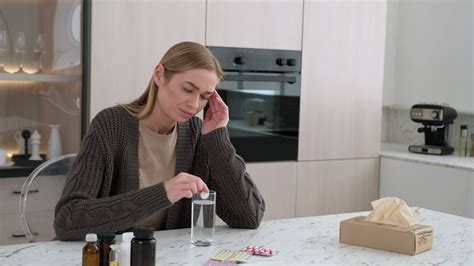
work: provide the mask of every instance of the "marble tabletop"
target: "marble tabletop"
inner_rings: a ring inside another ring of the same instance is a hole
[[[258,265],[330,264],[398,264],[441,264],[474,265],[474,220],[420,208],[414,208],[422,217],[422,224],[432,225],[434,230],[434,238],[432,250],[413,256],[339,243],[339,225],[340,221],[356,216],[368,214],[367,212],[320,216],[268,221],[263,222],[259,228],[255,230],[232,229],[225,226],[217,226],[215,244],[208,247],[197,247],[190,244],[190,229],[183,229],[155,232],[155,237],[157,241],[156,261],[158,265],[183,264],[202,265],[221,250],[226,249],[238,250],[248,245],[260,245],[277,250],[278,254],[271,257],[252,256],[249,260],[249,264]],[[39,243],[5,246],[0,246],[0,265],[81,265],[81,252],[84,242],[67,242],[52,241]]]
[[[440,166],[460,169],[474,172],[474,157],[461,157],[454,154],[441,156],[437,155],[430,155],[424,154],[412,153],[408,151],[408,145],[403,144],[387,143],[385,142],[381,144],[381,149],[380,153],[381,157],[397,159]]]

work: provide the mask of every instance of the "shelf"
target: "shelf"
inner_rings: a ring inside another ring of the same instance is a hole
[[[27,177],[36,167],[37,166],[29,167],[12,166],[10,167],[1,167],[0,170],[0,178],[23,177]]]
[[[38,73],[34,74],[22,73],[8,73],[2,72],[4,73],[0,73],[0,82],[3,81],[25,81],[48,82],[65,82],[78,81],[81,77],[82,76],[76,75],[51,74]]]

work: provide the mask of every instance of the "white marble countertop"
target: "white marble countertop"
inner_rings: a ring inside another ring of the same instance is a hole
[[[412,153],[408,151],[408,145],[402,144],[386,143],[382,143],[380,153],[381,157],[398,159],[402,160],[435,165],[466,170],[470,171],[474,171],[474,157],[461,157],[453,154],[451,155],[445,155],[441,156],[437,155],[428,155],[422,154]]]
[[[254,230],[232,229],[225,226],[217,226],[214,245],[207,247],[196,247],[190,244],[190,229],[185,229],[154,232],[157,243],[156,264],[185,264],[202,265],[221,250],[226,249],[239,250],[248,245],[260,245],[277,250],[279,253],[271,257],[252,256],[249,260],[250,264],[286,265],[303,264],[395,264],[399,265],[418,264],[439,264],[474,265],[474,220],[461,217],[419,208],[414,208],[423,217],[422,224],[432,225],[434,230],[434,238],[432,250],[413,256],[339,243],[339,225],[340,221],[359,215],[365,215],[369,212],[364,212],[269,221],[263,222],[259,229]],[[0,265],[81,265],[83,242],[67,242],[51,241],[38,243],[6,246],[0,246]]]

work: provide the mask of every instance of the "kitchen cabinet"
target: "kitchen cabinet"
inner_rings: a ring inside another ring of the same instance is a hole
[[[293,218],[295,217],[296,209],[296,197],[297,193],[296,189],[297,177],[297,162],[280,162],[276,163],[246,163],[247,170],[260,192],[266,203],[266,207],[263,220],[269,220]],[[218,217],[216,217],[216,225],[225,225],[225,222]]]
[[[13,237],[24,235],[20,225],[19,216],[19,204],[20,192],[23,184],[27,177],[18,177],[14,178],[0,178],[0,217],[1,215],[0,224],[0,245],[27,243],[26,237]]]
[[[296,203],[296,217],[320,215],[359,211],[367,211],[372,209],[370,203],[378,198],[378,186],[379,158],[375,159],[330,160],[323,161],[303,162],[298,162],[297,196]]]
[[[264,218],[264,220],[269,220],[291,218],[295,218],[297,172],[297,162],[282,162],[280,163],[251,163],[247,164],[247,170],[256,184],[266,203],[266,208]]]
[[[380,146],[379,142],[381,129],[383,79],[386,12],[386,1],[305,1],[304,10],[302,77],[299,148],[299,161],[363,158],[378,158]]]
[[[303,0],[265,1],[256,0],[236,1],[214,0],[207,0],[207,9],[206,45],[211,46],[243,47],[250,48],[284,49],[289,50],[301,50],[303,10]]]
[[[398,197],[406,201],[409,206],[415,206],[445,212],[470,218],[474,218],[473,197],[474,199],[474,171],[471,171],[449,167],[396,159],[382,157],[380,171],[380,197],[392,196],[393,197]]]
[[[186,40],[205,43],[205,24],[206,0],[179,0],[175,1],[161,0],[156,1],[134,0],[126,0],[124,1],[93,1],[91,8],[92,23],[91,34],[91,74],[90,79],[91,97],[90,117],[91,119],[102,109],[121,103],[125,103],[137,99],[145,89],[151,78],[154,68],[158,63],[164,53],[174,44]]]
[[[34,192],[29,194],[28,198],[27,211],[28,219],[33,232],[38,232],[37,241],[43,241],[52,240],[55,236],[53,224],[54,220],[54,213],[55,205],[61,195],[63,186],[65,181],[64,176],[41,176],[35,183],[33,187]],[[0,219],[0,245],[26,243],[27,239],[23,236],[23,232],[19,220],[19,202],[21,189],[27,177],[17,177],[13,178],[0,178],[0,215],[3,219]]]

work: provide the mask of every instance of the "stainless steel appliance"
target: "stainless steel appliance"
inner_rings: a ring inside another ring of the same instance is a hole
[[[454,150],[448,143],[448,138],[449,124],[451,124],[457,116],[456,110],[448,106],[431,104],[416,104],[410,108],[410,117],[415,122],[422,123],[424,127],[418,128],[418,133],[425,133],[425,145],[409,145],[409,152],[440,155],[452,154]]]
[[[219,60],[224,71],[224,79],[218,86],[219,93],[229,107],[230,119],[228,126],[231,140],[238,153],[248,162],[297,160],[300,94],[301,51],[218,47],[208,47]]]

